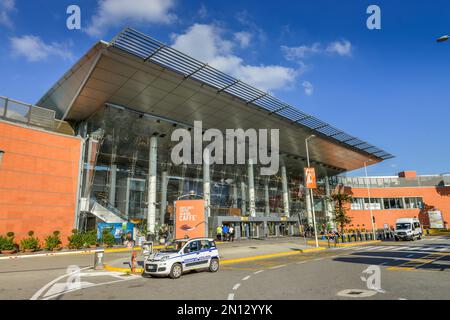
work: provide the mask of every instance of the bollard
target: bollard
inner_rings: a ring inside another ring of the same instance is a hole
[[[137,254],[136,251],[133,250],[131,260],[131,272],[134,273],[135,273],[136,267]]]
[[[102,251],[96,251],[94,257],[94,270],[103,270],[104,268],[103,262],[104,254],[104,250],[100,250]]]

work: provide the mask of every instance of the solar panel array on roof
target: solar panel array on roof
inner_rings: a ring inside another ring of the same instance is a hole
[[[366,142],[347,134],[336,128],[283,102],[272,96],[214,68],[168,46],[144,34],[130,28],[126,28],[117,36],[111,41],[109,45],[134,55],[146,61],[150,61],[180,74],[187,78],[192,78],[215,88],[220,92],[225,92],[241,99],[245,102],[256,106],[267,111],[271,114],[275,114],[296,124],[306,127],[331,139],[344,144],[350,147],[385,160],[394,156]]]

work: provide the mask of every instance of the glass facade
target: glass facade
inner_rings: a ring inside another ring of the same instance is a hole
[[[144,116],[138,113],[110,106],[105,106],[86,121],[77,125],[78,132],[88,139],[84,161],[84,177],[83,196],[99,203],[106,207],[120,211],[120,215],[132,220],[144,220],[147,215],[148,184],[150,137],[156,136],[158,141],[157,160],[157,221],[160,217],[159,210],[165,210],[166,224],[173,211],[173,204],[179,197],[193,192],[198,195],[203,196],[203,165],[173,165],[170,156],[171,150],[177,142],[171,142],[170,135],[179,125],[168,120]],[[250,202],[249,201],[247,165],[223,165],[211,164],[210,169],[210,200],[211,216],[249,215]],[[275,176],[260,176],[258,166],[254,165],[255,207],[257,216],[266,216],[268,210],[269,216],[284,216],[283,194],[281,170]],[[287,165],[290,215],[306,220],[306,191],[302,184],[303,163],[299,161],[296,166]],[[315,206],[318,223],[325,223],[324,204],[325,187],[323,177],[318,175],[318,188],[315,192]],[[266,187],[268,191],[269,209],[266,208]],[[167,177],[166,186],[162,185],[163,172]],[[166,196],[166,207],[162,202]]]

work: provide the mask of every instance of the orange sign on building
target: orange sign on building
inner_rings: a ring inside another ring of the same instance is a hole
[[[205,205],[204,200],[178,200],[175,204],[176,209],[175,216],[175,239],[181,239],[187,237],[191,238],[202,237],[206,237],[206,225],[207,223],[205,213]]]
[[[313,189],[317,188],[316,179],[315,168],[310,168],[306,167],[305,169],[304,167],[305,180],[305,184],[308,189]]]

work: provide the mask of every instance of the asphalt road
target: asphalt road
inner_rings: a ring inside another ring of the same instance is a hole
[[[385,242],[374,245],[349,248],[328,249],[324,251],[222,266],[220,271],[214,274],[207,272],[191,272],[176,280],[165,278],[145,278],[138,276],[107,272],[97,272],[87,269],[92,263],[93,255],[35,258],[0,261],[0,299],[165,299],[176,300],[195,299],[218,300],[313,299],[450,299],[450,237],[433,237],[413,242]],[[69,265],[75,265],[82,269],[80,288],[66,285],[77,281],[66,274]],[[107,259],[122,259],[128,254],[110,254]],[[370,279],[369,285],[361,278]]]

